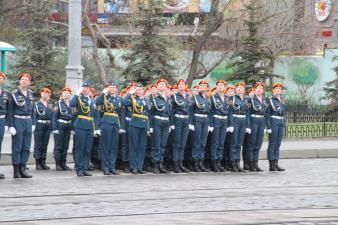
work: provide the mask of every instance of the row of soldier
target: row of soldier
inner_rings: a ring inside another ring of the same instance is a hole
[[[265,84],[258,81],[254,88],[250,89],[248,96],[245,96],[246,83],[240,81],[234,86],[229,86],[225,80],[216,81],[216,87],[210,90],[208,82],[202,81],[191,90],[187,86],[186,81],[181,79],[171,87],[165,79],[161,79],[147,88],[139,83],[132,83],[119,93],[117,85],[111,81],[103,91],[96,94],[87,81],[73,94],[71,88],[62,88],[60,96],[60,100],[53,104],[50,103],[51,90],[45,87],[41,91],[41,98],[34,103],[33,93],[29,88],[33,77],[27,73],[21,73],[18,78],[18,87],[10,93],[2,90],[0,102],[0,139],[1,143],[7,129],[12,137],[12,161],[14,172],[14,178],[31,178],[26,167],[30,152],[32,134],[34,134],[34,155],[37,170],[48,170],[46,163],[47,150],[50,134],[54,135],[54,157],[57,170],[71,170],[66,163],[70,139],[73,134],[74,146],[73,155],[75,163],[75,171],[78,176],[90,176],[90,160],[93,149],[98,149],[97,154],[99,168],[106,175],[117,175],[116,164],[119,149],[122,156],[124,171],[139,175],[144,173],[144,163],[148,150],[151,160],[152,172],[157,173],[168,173],[168,164],[164,165],[165,155],[170,150],[173,171],[177,173],[182,172],[206,172],[210,171],[221,172],[229,170],[234,172],[253,171],[263,171],[258,165],[259,154],[265,133],[269,134],[268,157],[270,171],[284,171],[278,164],[280,146],[285,126],[285,106],[281,95],[283,87],[281,83],[273,84],[271,97],[264,98]],[[211,152],[209,166],[205,166],[207,150]],[[4,83],[6,77],[4,73],[0,73],[0,84]],[[241,152],[243,156],[243,169],[240,164]],[[0,178],[5,178],[1,173]]]

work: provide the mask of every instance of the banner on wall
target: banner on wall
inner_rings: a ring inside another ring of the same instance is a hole
[[[109,17],[113,14],[122,14],[135,13],[137,8],[137,4],[141,1],[137,0],[98,0],[97,23],[109,23]],[[206,13],[210,12],[211,6],[211,0],[162,0],[163,10],[164,13]]]

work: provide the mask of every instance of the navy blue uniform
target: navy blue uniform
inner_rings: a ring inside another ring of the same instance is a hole
[[[211,122],[210,120],[210,116],[211,104],[210,100],[207,96],[203,96],[200,92],[199,94],[192,96],[191,105],[191,123],[194,127],[193,137],[192,158],[195,160],[203,160],[205,155],[205,150],[208,134],[208,128]]]
[[[211,159],[214,160],[222,160],[223,158],[223,153],[225,140],[227,131],[229,114],[228,98],[224,93],[223,96],[223,100],[218,92],[211,97],[211,106],[212,124],[214,128],[212,135],[211,152]]]
[[[74,123],[76,144],[75,151],[75,167],[77,174],[81,176],[86,173],[88,169],[91,150],[93,142],[93,136],[96,126],[96,116],[97,112],[96,111],[96,107],[92,99],[83,95],[78,96],[74,95],[70,102],[70,106],[77,108],[77,117]]]
[[[1,157],[2,141],[3,141],[5,130],[5,126],[9,126],[8,116],[7,113],[8,105],[8,101],[10,93],[4,90],[2,90],[0,96],[0,159]]]
[[[102,154],[101,158],[102,162],[102,170],[105,172],[111,172],[115,173],[116,163],[116,159],[118,151],[119,135],[119,129],[124,129],[124,118],[122,106],[120,97],[116,95],[106,94],[102,93],[96,100],[96,105],[100,107],[102,113],[103,113],[102,117],[100,121],[100,126],[101,134],[100,145],[102,149]]]
[[[187,94],[178,92],[172,96],[172,115],[173,119],[172,120],[175,127],[174,131],[173,132],[173,144],[172,142],[173,150],[173,160],[176,161],[183,161],[184,159],[185,148],[189,132],[190,114],[190,100],[188,95]]]
[[[129,150],[130,166],[133,172],[143,172],[143,167],[145,152],[147,144],[147,133],[150,125],[149,123],[150,103],[146,98],[142,97],[134,96],[127,94],[122,100],[122,104],[126,107],[130,107],[132,110],[131,118],[129,124],[129,131],[128,135],[129,139]]]
[[[152,147],[151,152],[153,162],[162,162],[164,159],[165,149],[167,142],[169,134],[170,119],[172,111],[170,101],[164,96],[160,94],[153,97],[151,101],[151,112],[153,133],[152,134]]]
[[[267,150],[268,156],[268,160],[278,160],[279,158],[279,152],[283,135],[284,130],[286,126],[285,113],[285,105],[283,99],[279,99],[274,95],[273,95],[269,98],[268,105],[269,103],[267,110],[267,123],[268,129],[271,129],[271,134],[269,134],[269,139],[268,152]]]
[[[8,110],[8,114],[9,126],[15,128],[16,134],[12,138],[12,165],[16,166],[20,165],[22,169],[25,167],[29,157],[31,145],[32,133],[32,129],[34,114],[34,101],[33,92],[30,90],[27,91],[27,96],[24,95],[19,88],[13,91],[9,97]]]
[[[230,148],[230,160],[239,162],[241,153],[241,149],[243,144],[245,132],[246,132],[246,128],[250,128],[250,124],[249,111],[247,107],[247,100],[244,96],[242,100],[241,97],[237,95],[231,97],[230,102],[230,126],[228,127],[234,127],[234,130],[232,134],[232,138]]]
[[[260,99],[255,95],[254,94],[253,98],[250,98],[248,106],[249,107],[250,117],[250,123],[251,133],[249,136],[249,144],[248,149],[249,147],[249,160],[252,161],[258,161],[259,156],[259,152],[261,148],[263,142],[264,134],[264,129],[266,128],[267,124],[267,118],[266,116],[267,106],[264,98]]]
[[[46,160],[47,149],[49,141],[51,130],[52,109],[52,105],[48,103],[49,104],[45,105],[40,101],[39,101],[35,104],[34,111],[35,109],[34,117],[35,115],[34,121],[36,122],[35,126],[36,125],[34,133],[34,158],[38,161],[42,160]]]
[[[61,164],[65,164],[67,159],[67,155],[71,134],[72,129],[73,131],[73,127],[72,123],[73,119],[72,109],[69,104],[68,104],[62,99],[55,103],[53,110],[52,117],[52,130],[54,131],[58,131],[54,136],[54,155],[55,161],[61,163]]]

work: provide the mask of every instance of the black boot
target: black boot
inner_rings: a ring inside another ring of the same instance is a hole
[[[243,170],[250,170],[250,162],[246,160],[243,160]]]
[[[255,169],[254,161],[249,161],[249,171],[252,172],[256,172],[256,167]]]
[[[277,171],[277,167],[276,169],[274,160],[269,160],[269,171]]]
[[[202,172],[200,166],[199,165],[199,161],[195,159],[193,162],[193,171],[196,172]]]
[[[159,166],[159,162],[158,161],[154,161],[153,170],[153,171],[155,174],[159,174],[160,172]]]
[[[278,160],[275,160],[275,167],[277,170],[278,171],[284,171],[286,170],[278,165]]]
[[[42,159],[38,159],[34,160],[36,161],[36,170],[43,170],[42,161]]]
[[[25,170],[26,170],[26,165],[21,165],[20,168],[21,177],[24,178],[32,178],[32,176],[28,174],[27,174]]]
[[[180,173],[183,171],[181,169],[178,161],[174,161],[174,172],[176,173]]]
[[[62,169],[66,171],[71,170],[69,166],[66,164],[66,160],[62,160],[61,163],[61,165]]]
[[[217,160],[217,166],[220,171],[220,172],[224,172],[227,170],[223,167],[222,162],[221,160]]]
[[[130,173],[129,161],[124,161],[123,164],[123,171],[126,173]]]
[[[0,179],[5,179],[5,175],[1,173],[0,174]]]
[[[240,165],[240,160],[236,160],[236,166],[238,170],[238,172],[245,172],[241,166]]]
[[[164,168],[163,161],[160,161],[159,164],[159,169],[161,173],[170,173],[170,171],[168,171],[168,170]]]
[[[42,158],[41,161],[41,165],[42,163],[43,170],[48,170],[51,168],[47,165],[46,164],[46,158]]]
[[[182,159],[180,162],[179,160],[179,166],[182,172],[190,172],[190,170],[184,166]]]
[[[199,166],[202,172],[210,172],[210,170],[205,167],[203,161],[204,160],[199,160]]]
[[[230,160],[226,160],[226,165],[225,166],[227,167],[225,167],[227,171],[232,171],[232,162]]]
[[[56,171],[63,171],[63,170],[61,162],[62,161],[56,160]]]
[[[238,168],[237,167],[236,161],[235,160],[231,160],[231,171],[234,172],[239,172]]]
[[[215,172],[220,172],[219,167],[218,169],[217,161],[216,160],[212,160],[211,167],[212,167],[212,171]]]
[[[263,172],[263,171],[258,165],[258,160],[255,160],[254,163],[255,168],[257,172]]]
[[[13,165],[14,172],[13,177],[14,178],[22,178],[22,176],[20,172],[20,166],[18,165]]]

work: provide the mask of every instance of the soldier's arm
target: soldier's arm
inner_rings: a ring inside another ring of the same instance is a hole
[[[104,95],[106,94],[102,93],[95,99],[95,100],[97,107],[99,105],[103,105],[104,103]]]
[[[73,95],[70,101],[70,106],[76,108],[78,107],[78,97],[80,96],[76,95]]]
[[[14,127],[14,106],[15,102],[11,93],[9,93],[8,100],[8,121],[9,127]]]
[[[129,93],[125,95],[122,99],[122,105],[127,106],[131,106],[132,104],[131,98],[131,94]]]

